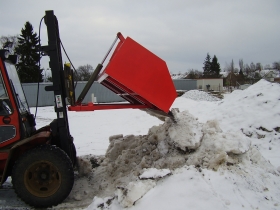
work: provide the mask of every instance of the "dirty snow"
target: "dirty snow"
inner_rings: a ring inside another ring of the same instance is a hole
[[[58,205],[55,209],[129,209],[133,210],[142,209],[263,209],[280,209],[280,155],[279,151],[280,147],[280,86],[263,80],[243,91],[235,91],[225,96],[224,100],[194,100],[184,96],[176,99],[172,107],[181,111],[173,110],[176,119],[176,123],[168,119],[163,122],[139,110],[122,110],[100,111],[83,113],[69,112],[69,121],[72,134],[75,138],[79,166],[74,187],[70,195],[62,204]],[[52,107],[39,108],[37,124],[39,128],[55,117]]]

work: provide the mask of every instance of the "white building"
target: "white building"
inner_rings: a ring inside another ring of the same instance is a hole
[[[198,89],[206,91],[223,91],[223,79],[221,78],[203,78],[201,79],[197,79],[197,89]]]

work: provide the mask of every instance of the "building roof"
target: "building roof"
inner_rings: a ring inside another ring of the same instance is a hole
[[[222,80],[224,78],[199,78],[195,80],[214,80],[221,79]]]
[[[265,77],[269,75],[275,78],[280,76],[279,73],[279,71],[275,69],[267,69],[263,70],[260,71],[258,70],[257,69],[256,73],[259,73],[261,77]]]
[[[226,78],[228,76],[229,72],[227,72],[223,71],[225,72],[220,72],[220,75],[222,75],[222,78]]]

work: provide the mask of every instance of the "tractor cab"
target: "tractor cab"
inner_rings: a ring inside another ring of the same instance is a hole
[[[57,123],[58,120],[54,120],[51,124],[36,130],[34,117],[31,113],[15,67],[17,60],[17,55],[7,55],[7,50],[0,50],[0,188],[7,178],[11,175],[15,192],[23,201],[32,206],[41,208],[56,205],[64,200],[69,194],[72,188],[74,181],[74,167],[76,155],[76,151],[73,142],[73,138],[66,142],[66,147],[69,147],[68,154],[59,147],[63,146],[60,142],[61,137],[56,133],[62,125]],[[68,132],[60,132],[64,134]]]
[[[0,50],[0,134],[0,149],[20,140],[26,138],[30,137],[35,130],[35,121],[33,116],[30,112],[29,107],[18,76],[15,66],[17,59],[17,55],[8,55],[8,50]]]

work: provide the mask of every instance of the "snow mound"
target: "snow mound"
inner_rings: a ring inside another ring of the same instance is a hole
[[[212,120],[202,124],[187,111],[181,112],[173,112],[176,119],[176,123],[167,118],[163,124],[150,128],[148,134],[138,136],[130,135],[126,136],[120,135],[115,135],[110,137],[110,144],[104,157],[99,160],[100,166],[93,169],[91,178],[86,181],[89,183],[75,183],[81,188],[85,187],[86,191],[84,195],[77,189],[78,195],[76,199],[83,199],[90,196],[97,196],[91,206],[99,206],[101,201],[103,208],[106,202],[116,202],[124,208],[130,207],[146,193],[151,189],[156,186],[157,180],[175,170],[184,166],[192,166],[203,169],[217,170],[221,167],[237,165],[237,164],[250,161],[255,164],[270,165],[265,161],[257,150],[251,147],[250,138],[243,135],[241,131],[233,133],[229,132],[223,132],[219,126],[218,121]],[[267,168],[267,170],[275,173],[272,166]],[[114,196],[111,192],[115,192]],[[83,163],[88,161],[82,161]]]
[[[199,122],[206,123],[208,120],[215,119],[219,121],[221,129],[225,132],[227,131],[236,132],[242,131],[244,135],[251,138],[252,144],[256,145],[266,159],[269,159],[271,163],[277,167],[279,167],[279,157],[272,150],[278,150],[280,143],[280,99],[280,95],[278,94],[280,91],[280,84],[276,83],[272,83],[265,80],[261,80],[244,90],[236,90],[229,94],[225,94],[223,100],[215,102],[201,101],[197,101],[181,97],[177,98],[172,107],[178,107],[183,110],[186,109],[191,113],[198,118]]]
[[[262,81],[243,91],[236,91],[226,96],[223,100],[215,102],[202,101],[198,102],[181,97],[177,98],[174,107],[179,107],[184,110],[188,109],[195,117],[187,111],[179,112],[173,112],[177,123],[167,119],[160,125],[151,127],[146,135],[114,135],[109,138],[109,145],[105,156],[87,156],[79,157],[78,161],[79,169],[72,192],[67,199],[69,203],[59,205],[58,208],[70,209],[74,199],[76,208],[88,206],[88,210],[105,209],[174,209],[174,206],[188,207],[194,209],[278,209],[279,205],[280,186],[278,185],[280,178],[279,158],[275,161],[276,168],[270,163],[271,158],[264,159],[265,154],[275,155],[279,146],[280,132],[279,119],[280,102],[279,97],[280,85]],[[258,151],[265,148],[268,153]],[[94,165],[92,169],[89,164]],[[198,202],[202,200],[206,202]]]
[[[279,127],[280,101],[279,90],[280,92],[280,85],[277,83],[271,83],[265,80],[260,80],[260,81],[244,90],[244,91],[237,90],[228,95],[219,105],[219,109],[223,109],[224,107],[231,106],[234,115],[239,116],[237,115],[241,110],[244,114],[244,121],[244,125],[243,129],[246,134],[250,135],[255,133],[255,137],[260,138],[257,134],[263,135],[261,130],[271,132]],[[248,118],[249,116],[253,116],[255,117]],[[235,109],[239,106],[238,110]],[[256,117],[254,115],[258,113]]]
[[[211,95],[206,92],[197,90],[191,90],[187,92],[182,95],[181,97],[187,98],[197,101],[220,101],[220,99]]]

